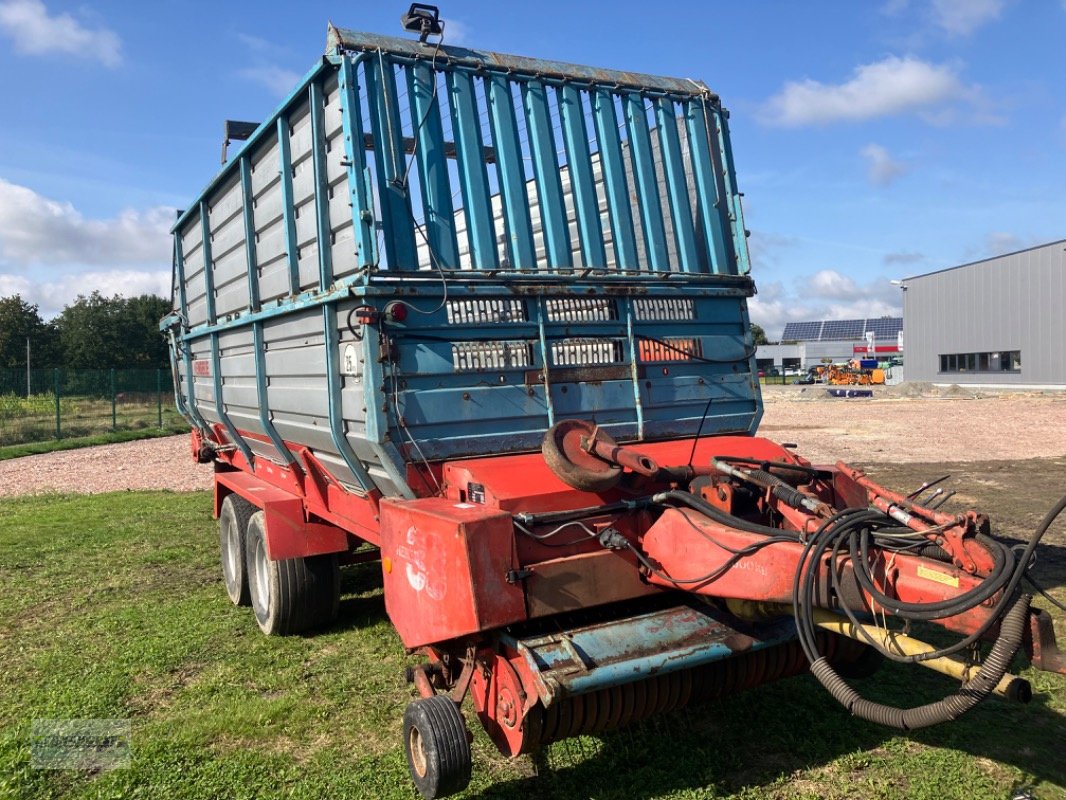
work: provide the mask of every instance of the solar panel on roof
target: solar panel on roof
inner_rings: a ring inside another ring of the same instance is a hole
[[[862,319],[791,322],[786,324],[781,337],[783,341],[864,341],[866,331],[872,331],[877,339],[893,339],[903,328],[903,318],[887,317]]]

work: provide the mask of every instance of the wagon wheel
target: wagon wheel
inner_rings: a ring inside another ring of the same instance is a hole
[[[546,434],[542,444],[542,454],[551,471],[566,484],[578,490],[599,493],[614,487],[622,478],[622,469],[587,452],[582,446],[582,439],[590,438],[595,434],[600,441],[614,445],[613,439],[601,431],[597,432],[594,424],[581,420],[564,420],[555,424]]]
[[[405,747],[411,777],[422,797],[430,800],[455,794],[467,786],[471,775],[471,760],[470,741],[463,718],[456,704],[446,695],[436,695],[431,697],[416,699],[408,705],[404,715],[403,728]]]

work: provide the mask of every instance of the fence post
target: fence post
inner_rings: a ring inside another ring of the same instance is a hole
[[[116,414],[117,410],[116,405],[117,400],[116,387],[116,378],[115,369],[111,367],[110,374],[111,410],[112,422],[112,430],[113,432],[117,430],[117,418]]]
[[[55,431],[57,440],[61,438],[61,404],[60,400],[61,394],[60,368],[54,368],[54,384],[55,412],[56,426]]]
[[[160,430],[163,428],[162,403],[162,392],[161,369],[157,368],[156,373],[157,410],[158,416],[158,426]]]

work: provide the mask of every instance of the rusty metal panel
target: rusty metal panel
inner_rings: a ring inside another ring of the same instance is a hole
[[[438,498],[409,501],[386,499],[381,503],[381,551],[387,612],[406,647],[415,647],[448,640],[521,621],[526,617],[524,593],[520,583],[508,582],[508,573],[517,567],[512,557],[513,529],[510,514],[471,503]]]

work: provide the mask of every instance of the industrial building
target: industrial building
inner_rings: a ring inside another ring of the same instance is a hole
[[[1012,253],[905,279],[900,284],[903,293],[904,335],[907,346],[905,377],[908,381],[1024,388],[1066,388],[1066,239]]]
[[[812,366],[825,363],[838,363],[858,357],[875,357],[884,361],[902,353],[903,319],[898,317],[878,317],[865,319],[829,320],[787,323],[783,331],[780,343],[759,346],[756,355],[757,366],[762,370],[774,369],[781,373],[803,372]]]

